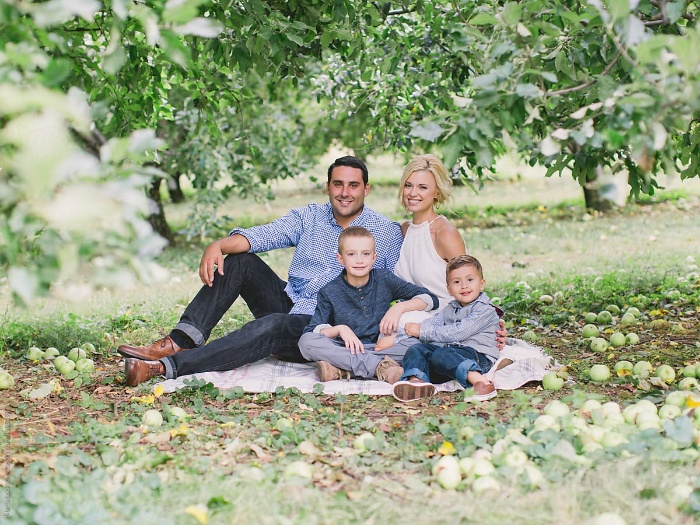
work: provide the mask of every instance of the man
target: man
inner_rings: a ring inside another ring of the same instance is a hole
[[[336,257],[338,235],[349,226],[362,226],[372,232],[376,239],[378,256],[374,266],[392,271],[398,259],[402,240],[400,225],[363,206],[370,189],[366,164],[355,157],[347,156],[335,160],[328,169],[326,191],[330,202],[322,205],[312,204],[292,211],[271,223],[246,229],[234,228],[226,238],[214,242],[207,247],[200,262],[199,275],[204,285],[188,306],[178,323],[169,335],[145,347],[120,346],[117,351],[125,357],[125,378],[128,386],[134,386],[157,375],[165,375],[168,379],[199,372],[231,370],[273,354],[286,359],[302,360],[297,343],[315,309],[318,290],[338,275],[342,269]],[[245,300],[255,319],[224,337],[205,344],[213,328],[240,295]],[[255,253],[296,246],[289,270],[289,281],[285,283]]]

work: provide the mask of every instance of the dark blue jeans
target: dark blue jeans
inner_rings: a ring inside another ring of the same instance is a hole
[[[400,380],[406,380],[410,377],[414,376],[424,381],[439,384],[455,379],[465,388],[472,386],[467,380],[467,373],[472,370],[484,374],[490,370],[492,364],[486,355],[480,353],[470,347],[456,345],[452,346],[442,346],[430,343],[420,343],[410,347],[404,356],[403,363],[404,373]]]
[[[224,258],[224,275],[219,275],[216,271],[212,287],[203,286],[187,307],[175,328],[187,334],[199,346],[162,359],[166,369],[166,377],[171,378],[199,372],[231,370],[274,354],[284,359],[304,361],[298,349],[298,341],[311,316],[288,313],[294,305],[284,290],[286,283],[276,275],[272,269],[255,254],[230,254]],[[205,344],[212,330],[239,296],[244,299],[255,319],[227,335]]]

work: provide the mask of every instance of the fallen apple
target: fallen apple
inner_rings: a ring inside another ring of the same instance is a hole
[[[295,477],[309,480],[313,478],[313,469],[311,465],[302,460],[297,460],[287,465],[284,471],[284,476],[287,478],[291,478]]]
[[[554,297],[548,294],[544,294],[540,296],[540,301],[545,304],[550,304],[554,302]]]
[[[475,458],[472,470],[472,474],[478,477],[488,476],[496,470],[493,464],[490,459],[484,458]]]
[[[500,492],[501,488],[500,483],[494,478],[490,476],[486,476],[475,479],[471,486],[471,490],[475,493],[479,494],[480,493],[487,492],[491,493],[496,492]]]
[[[169,408],[168,413],[171,417],[178,420],[182,420],[187,419],[188,415],[186,411],[180,407],[175,406]]]
[[[0,390],[11,389],[14,385],[14,379],[12,375],[8,372],[3,370],[4,371],[0,371]]]
[[[678,386],[679,390],[685,390],[683,391],[694,390],[700,390],[700,385],[697,379],[693,377],[685,377],[679,381]]]
[[[555,417],[561,417],[571,412],[570,411],[569,406],[565,403],[559,400],[552,400],[544,407],[543,413]]]
[[[56,364],[54,359],[54,365],[58,372],[65,376],[71,373],[75,368],[75,363],[70,360]]]
[[[625,336],[626,340],[626,344],[631,345],[635,345],[639,343],[640,339],[638,335],[636,333],[630,332]]]
[[[638,361],[634,366],[633,371],[634,375],[643,378],[649,377],[653,369],[652,365],[647,361]]]
[[[622,360],[617,362],[614,366],[614,370],[616,374],[620,377],[630,375],[632,375],[634,366],[630,361]]]
[[[353,443],[353,447],[360,452],[364,452],[375,447],[376,445],[376,438],[373,434],[369,432],[365,432],[356,437]]]
[[[454,468],[445,468],[440,470],[437,474],[437,481],[440,486],[444,489],[454,489],[458,486],[462,479],[460,471],[458,466]]]
[[[148,427],[157,427],[161,426],[163,422],[163,418],[161,414],[158,410],[154,409],[149,409],[143,414],[142,419],[142,424]]]
[[[446,469],[457,469],[459,472],[459,461],[457,457],[452,455],[447,455],[445,456],[441,456],[434,464],[432,468],[432,474],[436,476],[441,470]]]
[[[464,477],[468,477],[472,475],[475,461],[472,457],[468,457],[461,458],[458,463],[459,463],[459,467],[461,472]]]
[[[277,431],[284,432],[289,431],[293,429],[294,424],[292,420],[288,418],[282,417],[275,422],[274,427]]]
[[[95,371],[94,361],[88,358],[84,358],[78,360],[75,364],[75,370],[81,373],[91,373]]]
[[[536,342],[538,338],[537,334],[533,331],[532,330],[528,330],[521,335],[521,339],[528,342]]]
[[[587,312],[584,318],[586,323],[589,324],[597,322],[597,314],[593,312]]]
[[[633,315],[637,318],[638,318],[641,316],[641,312],[640,311],[637,307],[632,306],[628,308],[627,309],[625,313],[629,313]]]
[[[637,318],[632,314],[628,312],[627,312],[621,317],[620,321],[620,325],[623,326],[635,324],[637,322]]]
[[[96,353],[96,349],[94,345],[90,342],[86,342],[81,345],[81,347],[88,355]]]
[[[602,364],[596,364],[591,367],[590,372],[590,377],[592,381],[599,382],[607,381],[610,377],[610,370],[606,365]]]
[[[606,310],[612,314],[613,315],[617,315],[620,313],[620,309],[618,305],[614,304],[611,304],[606,307]]]
[[[558,377],[555,372],[548,372],[544,374],[542,382],[544,389],[549,390],[555,391],[559,390],[563,387],[564,383],[564,379]]]
[[[683,377],[689,377],[691,378],[698,377],[698,370],[700,370],[700,365],[696,364],[689,364],[684,367],[682,373]]]
[[[609,324],[613,321],[612,315],[609,311],[606,310],[600,311],[597,316],[597,322],[601,324]]]
[[[599,335],[599,331],[598,327],[594,324],[586,324],[583,328],[581,333],[583,338],[598,337]]]
[[[600,409],[601,408],[601,404],[598,400],[594,399],[587,399],[582,405],[580,410],[585,413],[589,414],[594,410]]]
[[[685,407],[687,399],[688,399],[689,395],[687,392],[677,390],[669,392],[665,400],[666,404],[671,404],[677,406],[681,409]]]
[[[35,362],[39,361],[44,358],[44,352],[39,348],[35,346],[31,346],[26,352],[25,357],[30,360]]]
[[[610,345],[614,347],[618,347],[622,346],[626,343],[626,339],[625,335],[620,332],[615,332],[610,335]]]
[[[44,352],[44,358],[49,360],[53,360],[54,359],[61,354],[60,353],[55,347],[48,347]]]
[[[592,351],[601,353],[606,351],[609,346],[609,344],[604,338],[600,337],[596,337],[591,340],[590,347]]]
[[[681,415],[682,411],[680,407],[676,405],[670,404],[665,404],[659,409],[658,414],[661,419],[674,419]]]
[[[68,359],[69,359],[75,363],[76,362],[80,359],[84,359],[88,357],[87,356],[86,352],[82,348],[76,347],[70,350],[68,354]]]
[[[657,366],[656,372],[656,376],[663,380],[664,382],[669,384],[675,381],[676,374],[674,369],[671,366],[664,364]]]

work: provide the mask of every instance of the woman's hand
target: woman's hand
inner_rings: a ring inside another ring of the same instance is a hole
[[[502,351],[507,341],[508,335],[503,319],[499,319],[499,324],[500,330],[496,331],[496,339],[499,351]]]
[[[376,344],[374,350],[377,351],[381,351],[389,348],[394,345],[395,340],[395,336],[392,335],[390,336],[381,337]]]

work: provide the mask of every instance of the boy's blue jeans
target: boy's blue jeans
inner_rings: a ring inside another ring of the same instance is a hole
[[[468,372],[475,371],[485,374],[490,370],[492,364],[486,355],[480,353],[470,347],[457,345],[443,346],[431,343],[420,343],[410,347],[406,353],[403,360],[404,373],[400,380],[406,380],[413,375],[423,381],[435,383],[443,383],[455,379],[465,388],[472,386],[467,380]]]

